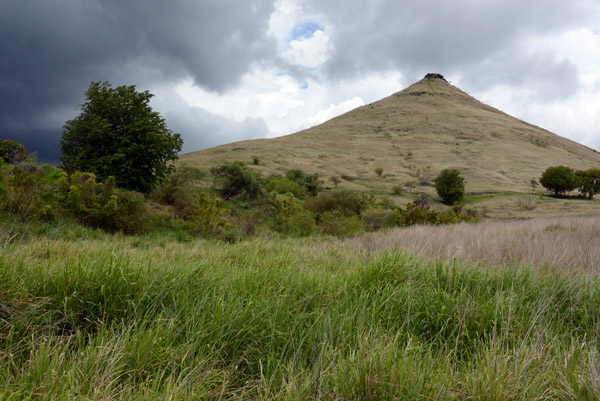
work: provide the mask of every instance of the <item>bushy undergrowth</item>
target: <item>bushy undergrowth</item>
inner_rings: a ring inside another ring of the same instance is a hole
[[[410,204],[404,209],[396,206],[389,200],[377,200],[371,194],[342,190],[322,190],[318,176],[307,174],[298,169],[289,170],[285,175],[273,175],[265,178],[242,163],[231,163],[213,168],[210,177],[203,171],[191,167],[183,166],[168,176],[148,199],[138,192],[121,190],[112,176],[100,183],[92,173],[78,172],[68,175],[59,168],[30,162],[3,166],[0,175],[0,209],[24,222],[29,220],[46,221],[74,219],[83,225],[131,234],[149,231],[174,230],[185,230],[194,235],[219,237],[230,242],[261,232],[272,231],[291,236],[305,236],[321,233],[342,237],[352,236],[364,232],[399,226],[403,227],[418,224],[444,224],[469,220],[460,212],[450,211],[440,214],[423,205]]]
[[[58,183],[57,196],[59,206],[74,216],[85,225],[105,228],[130,234],[142,232],[147,228],[147,213],[145,209],[145,201],[143,196],[137,192],[121,190],[116,187],[116,180],[110,176],[105,183],[97,183],[94,174],[77,172],[67,177],[62,177]]]
[[[10,140],[0,140],[0,159],[5,163],[13,164],[14,163],[24,162],[30,158],[30,156],[23,145],[17,142]]]
[[[596,278],[550,271],[504,268],[474,268],[454,263],[425,264],[400,253],[389,253],[365,259],[363,254],[322,239],[264,241],[256,238],[233,246],[217,242],[180,243],[153,236],[135,238],[104,234],[96,240],[40,240],[3,246],[0,261],[0,398],[17,399],[323,399],[521,400],[540,399],[597,400],[599,327],[600,284]]]

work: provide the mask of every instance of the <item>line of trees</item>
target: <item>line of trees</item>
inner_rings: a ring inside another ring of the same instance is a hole
[[[577,170],[564,166],[561,165],[548,167],[543,173],[539,180],[540,184],[549,191],[554,192],[554,196],[559,196],[564,195],[571,191],[578,190],[582,196],[591,199],[594,195],[600,191],[600,168],[593,168],[585,170]]]

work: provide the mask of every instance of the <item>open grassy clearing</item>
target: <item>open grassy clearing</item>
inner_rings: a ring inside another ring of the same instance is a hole
[[[591,237],[598,238],[598,219],[530,222],[531,234],[516,223],[489,223],[448,227],[454,234],[442,230],[425,232],[424,238],[438,237],[440,243],[470,231],[489,245],[513,237],[523,243],[536,239],[548,243],[542,257],[553,262],[545,268],[504,266],[505,260],[491,258],[495,251],[478,257],[490,258],[491,267],[483,267],[447,258],[469,259],[468,253],[441,255],[436,263],[398,251],[401,233],[414,236],[413,230],[402,230],[345,240],[328,237],[310,237],[305,239],[255,238],[235,244],[209,241],[180,242],[158,234],[131,238],[88,230],[69,240],[46,234],[27,240],[12,240],[0,248],[0,399],[23,399],[406,399],[479,400],[595,399],[599,397],[600,284],[596,270],[576,263],[561,269],[562,260],[554,258],[565,251],[551,240],[582,242],[581,252],[599,248]]]

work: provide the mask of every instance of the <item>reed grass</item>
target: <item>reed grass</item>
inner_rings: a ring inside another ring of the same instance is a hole
[[[321,237],[302,239],[276,239],[256,238],[236,244],[202,241],[182,243],[158,237],[130,237],[94,234],[93,238],[61,239],[40,237],[33,241],[15,241],[0,247],[0,399],[21,400],[191,399],[354,400],[422,399],[459,400],[591,400],[600,397],[599,382],[600,290],[598,279],[589,273],[509,266],[490,268],[454,261],[425,261],[391,246],[366,249],[365,243]]]
[[[456,225],[436,226],[417,226],[380,233],[365,234],[347,242],[348,247],[354,249],[359,248],[367,254],[401,248],[413,254],[430,261],[451,261],[455,259],[484,266],[511,266],[515,267],[528,266],[538,269],[550,267],[565,271],[584,271],[595,274],[600,272],[600,217],[565,217],[561,218],[546,218],[506,221],[487,221],[476,224],[465,223]]]

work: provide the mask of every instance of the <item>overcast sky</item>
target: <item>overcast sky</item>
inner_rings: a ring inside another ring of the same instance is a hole
[[[29,151],[37,151],[42,161],[58,160],[63,123],[79,114],[76,106],[85,101],[84,93],[91,81],[109,81],[113,86],[132,85],[155,94],[151,104],[165,119],[170,129],[183,135],[184,153],[238,140],[280,136],[306,128],[356,107],[383,98],[419,80],[428,72],[442,73],[450,82],[482,101],[536,125],[600,150],[600,2],[596,0],[369,0],[1,0],[0,5],[0,138],[20,140]]]

